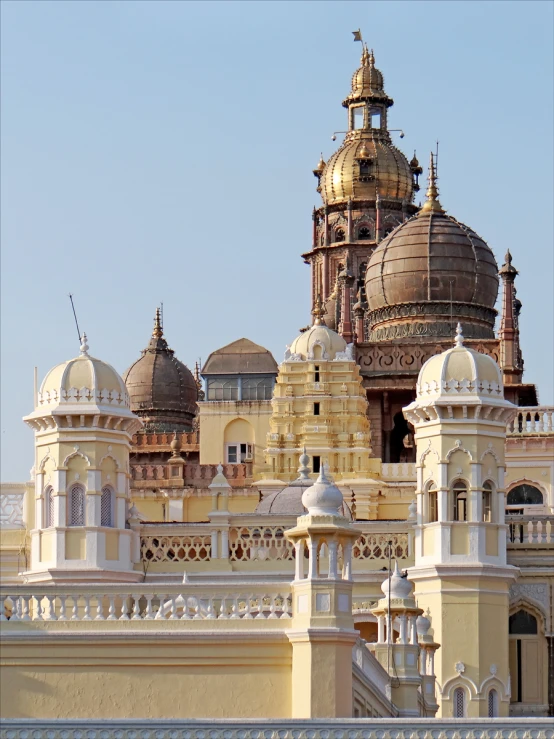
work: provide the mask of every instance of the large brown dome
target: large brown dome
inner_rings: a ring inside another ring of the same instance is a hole
[[[471,229],[445,213],[436,198],[436,190],[433,173],[429,192],[429,199],[418,214],[402,224],[380,243],[370,259],[366,275],[366,293],[369,306],[370,341],[378,341],[413,336],[434,338],[452,336],[452,324],[461,321],[467,338],[494,338],[495,305],[498,289],[498,269],[493,253],[484,240]]]
[[[174,352],[169,348],[161,327],[159,311],[157,310],[153,334],[148,346],[142,352],[140,358],[129,367],[123,376],[129,395],[132,410],[143,419],[145,431],[190,431],[197,411],[198,386],[190,370],[174,356]]]

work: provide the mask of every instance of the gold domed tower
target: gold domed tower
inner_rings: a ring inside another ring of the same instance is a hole
[[[343,143],[327,162],[322,157],[313,172],[324,204],[314,210],[312,250],[302,255],[312,269],[312,307],[318,294],[323,298],[327,323],[351,341],[351,308],[345,317],[344,304],[349,301],[353,305],[358,289],[362,291],[362,303],[365,299],[364,277],[368,261],[380,240],[417,211],[412,199],[419,188],[417,181],[421,169],[415,157],[409,162],[403,153],[393,145],[388,127],[388,110],[394,103],[384,89],[383,73],[375,66],[374,54],[364,44],[360,66],[352,77],[351,91],[342,103],[347,110],[347,131]]]

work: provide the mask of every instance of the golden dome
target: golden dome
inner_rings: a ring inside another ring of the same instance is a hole
[[[322,154],[321,153],[320,159],[316,167],[313,171],[314,175],[318,177],[321,175],[324,170],[326,164],[324,159],[323,158]]]
[[[89,355],[86,334],[82,339],[81,352],[79,356],[56,366],[48,372],[43,381],[38,394],[38,403],[39,407],[62,404],[91,404],[97,406],[103,405],[121,409],[129,409],[130,405],[124,381],[112,366],[100,360]]]
[[[350,198],[373,201],[377,198],[411,201],[413,192],[413,176],[408,161],[402,152],[393,145],[381,131],[364,130],[349,133],[340,149],[330,157],[320,180],[321,194],[325,204],[329,204],[346,201]],[[370,159],[369,175],[361,175],[359,159]]]
[[[366,46],[364,48],[361,60],[361,67],[353,74],[351,92],[344,102],[343,106],[361,99],[381,99],[392,102],[385,93],[384,88],[384,81],[383,74],[375,66],[375,61],[373,51],[369,52]]]

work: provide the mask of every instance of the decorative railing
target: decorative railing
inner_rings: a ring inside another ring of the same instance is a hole
[[[278,561],[295,561],[294,545],[285,538],[284,534],[285,528],[281,526],[244,526],[242,527],[231,527],[229,531],[229,560],[242,562],[258,560],[259,561],[271,560]]]
[[[176,468],[169,464],[131,464],[131,477],[134,482],[145,482],[162,481],[167,484],[175,480],[172,471]],[[218,465],[212,464],[189,464],[184,464],[184,483],[188,486],[207,488],[218,472]],[[223,464],[223,473],[231,486],[242,486],[252,477],[252,463],[240,463],[238,464]]]
[[[211,535],[190,534],[188,535],[178,535],[154,536],[142,535],[140,549],[142,562],[194,562],[209,561],[211,557]]]
[[[395,534],[380,533],[378,534],[362,534],[355,542],[353,548],[353,558],[359,560],[379,560],[388,559],[389,555],[389,546],[391,550],[390,555],[392,559],[407,559],[409,556],[409,545],[408,534]]]
[[[122,585],[93,585],[84,583],[79,586],[38,585],[5,587],[0,589],[0,620],[15,624],[19,622],[84,622],[176,620],[180,621],[272,619],[290,619],[292,612],[290,584],[278,584],[269,588],[267,583],[237,583],[233,585],[233,592],[223,591],[220,586],[195,585],[191,584],[154,586],[139,584],[134,586]]]
[[[132,440],[133,447],[146,451],[146,447],[153,447],[157,449],[161,447],[166,447],[168,452],[171,448],[170,445],[176,438],[182,450],[190,450],[191,447],[198,447],[199,443],[198,432],[177,432],[177,434],[173,433],[142,433],[134,434]]]
[[[381,477],[385,479],[409,480],[411,481],[416,479],[416,472],[415,463],[382,463],[381,470]]]
[[[531,544],[550,544],[554,545],[554,517],[535,518],[531,519],[521,516],[506,516],[506,522],[508,525],[508,542],[510,546],[523,546]]]
[[[515,417],[510,423],[507,428],[507,432],[508,436],[519,436],[554,435],[554,407],[536,406],[538,407],[520,407]]]
[[[151,719],[113,719],[109,720],[81,719],[18,719],[2,719],[0,739],[50,739],[54,736],[62,736],[66,739],[105,739],[110,736],[119,739],[167,739],[264,739],[278,737],[285,739],[366,739],[392,736],[396,739],[420,739],[452,737],[462,737],[466,739],[512,739],[523,736],[539,739],[553,739],[552,718],[499,718],[495,719],[473,718],[429,718],[283,719]]]

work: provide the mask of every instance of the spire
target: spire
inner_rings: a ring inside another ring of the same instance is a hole
[[[304,445],[302,455],[300,455],[299,462],[300,465],[298,469],[299,477],[298,479],[312,483],[309,476],[310,471],[309,464],[309,457],[306,452],[306,448]]]
[[[321,295],[318,293],[314,307],[312,311],[312,315],[314,319],[313,321],[313,325],[326,325],[323,319],[324,311],[322,302]]]
[[[428,180],[429,184],[426,194],[427,199],[419,213],[435,212],[440,213],[445,213],[438,199],[438,189],[436,185],[437,179],[433,155],[431,152],[430,159]]]
[[[500,270],[499,269],[499,274],[503,279],[511,277],[513,280],[518,273],[517,269],[512,265],[512,256],[508,248],[505,257],[505,261]]]
[[[458,321],[456,329],[455,343],[455,347],[463,347],[464,337],[462,334],[462,325]]]
[[[161,322],[161,315],[160,308],[157,306],[154,321],[154,327],[152,335],[153,338],[159,338],[163,337],[163,330]]]

